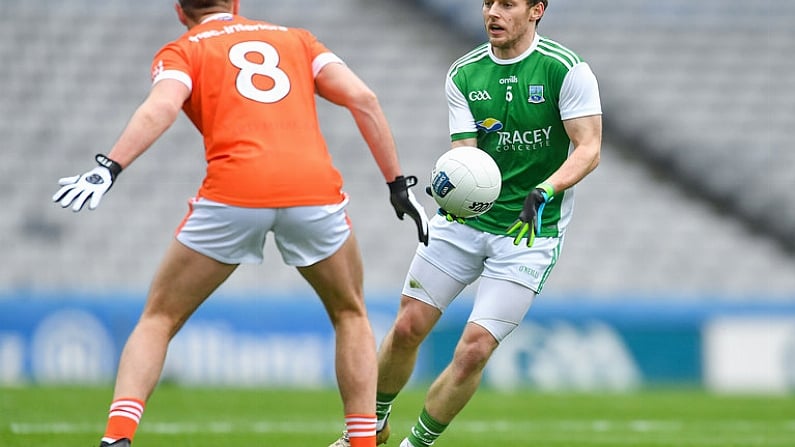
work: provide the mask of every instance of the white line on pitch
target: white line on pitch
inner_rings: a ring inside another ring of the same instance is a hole
[[[725,421],[704,423],[670,420],[633,420],[625,421],[603,420],[503,421],[481,421],[463,420],[455,424],[456,430],[473,433],[488,432],[513,432],[525,430],[539,430],[550,429],[558,431],[589,433],[625,432],[648,433],[668,433],[679,432],[689,426],[706,426],[731,432],[749,432],[761,430],[769,430],[772,426],[770,422],[757,421]],[[204,423],[174,422],[150,422],[141,425],[140,432],[178,435],[204,433],[222,434],[227,433],[316,433],[335,432],[342,429],[342,422],[320,421],[322,422],[258,421],[245,423],[228,421]],[[21,435],[28,434],[85,433],[98,433],[104,430],[104,424],[84,424],[64,422],[41,423],[13,422],[9,425],[12,433]],[[795,431],[795,421],[785,421],[774,424],[784,431]],[[413,421],[393,421],[393,426],[399,425],[409,427]]]

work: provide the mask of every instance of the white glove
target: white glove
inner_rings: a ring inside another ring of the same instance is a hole
[[[88,200],[90,211],[98,207],[103,196],[111,187],[116,177],[121,171],[121,165],[100,154],[95,157],[100,166],[99,166],[81,175],[66,177],[59,179],[60,188],[52,197],[53,201],[59,203],[64,208],[71,206],[74,212],[80,211]]]

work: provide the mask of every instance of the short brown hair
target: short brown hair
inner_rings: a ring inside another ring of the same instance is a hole
[[[195,19],[207,12],[220,11],[230,9],[233,0],[179,0],[179,5],[190,18]]]
[[[180,6],[184,8],[199,9],[204,9],[214,7],[219,7],[228,6],[231,4],[231,0],[179,0]]]

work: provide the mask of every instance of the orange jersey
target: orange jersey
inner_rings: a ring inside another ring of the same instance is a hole
[[[288,28],[229,14],[219,14],[190,30],[177,40],[166,45],[155,56],[152,68],[153,84],[163,79],[178,79],[192,90],[182,109],[203,135],[207,168],[206,175],[198,192],[199,196],[230,205],[246,207],[282,207],[333,204],[343,200],[341,175],[333,165],[318,122],[315,99],[315,76],[326,63],[342,62],[307,30]]]

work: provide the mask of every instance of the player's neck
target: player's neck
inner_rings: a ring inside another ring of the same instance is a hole
[[[496,46],[492,43],[491,48],[493,55],[502,60],[509,60],[520,56],[526,52],[532,46],[536,36],[536,32],[534,28],[525,34],[525,35],[511,43],[510,45]]]
[[[190,29],[196,26],[215,20],[229,20],[233,17],[233,13],[227,10],[211,10],[206,13],[199,16],[196,20],[188,19],[186,25],[188,29]]]

